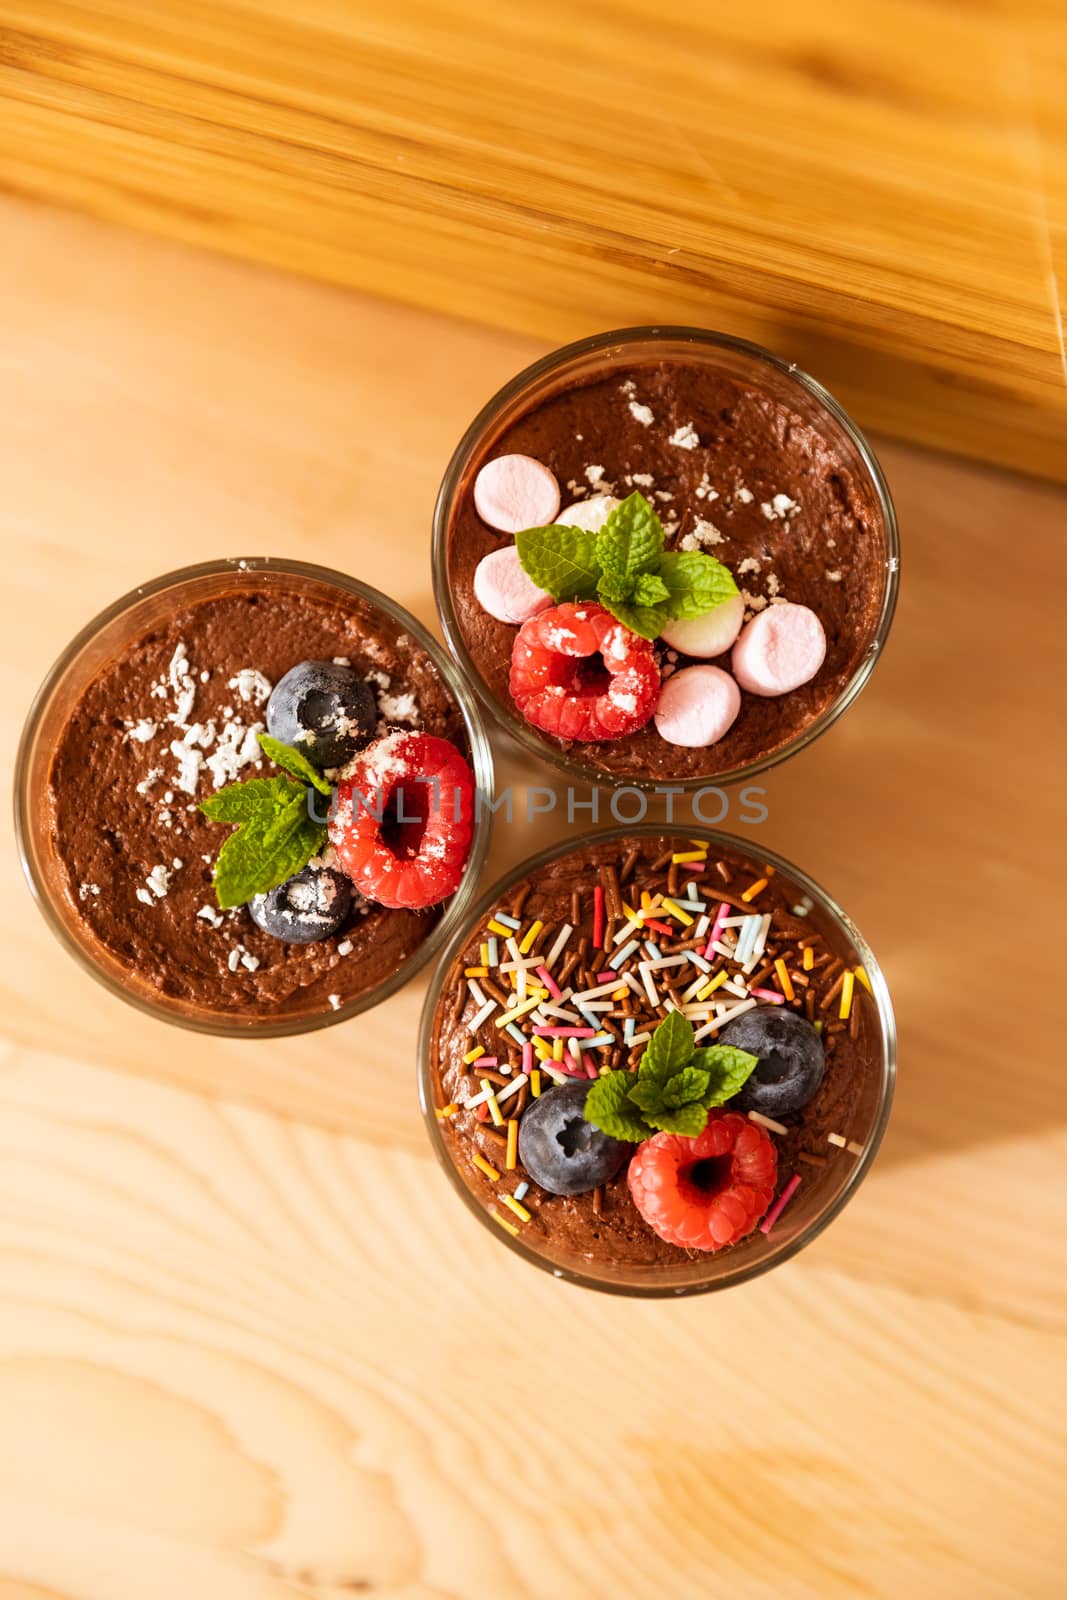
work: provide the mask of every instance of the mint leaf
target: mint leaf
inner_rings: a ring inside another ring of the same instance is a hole
[[[634,1075],[621,1069],[602,1076],[592,1084],[585,1102],[584,1113],[585,1120],[598,1127],[611,1137],[631,1142],[638,1142],[647,1138],[650,1130],[628,1101],[629,1092],[635,1082]]]
[[[664,1107],[676,1109],[694,1102],[703,1103],[703,1097],[710,1087],[710,1076],[708,1072],[690,1064],[670,1078],[663,1087],[662,1096]]]
[[[669,598],[670,591],[660,577],[654,573],[639,573],[636,578],[633,587],[633,599],[639,606],[656,606]]]
[[[625,601],[616,601],[607,597],[602,589],[598,595],[605,608],[621,623],[635,633],[648,640],[653,640],[659,635],[668,619],[667,610],[661,606],[637,606]]]
[[[677,1109],[666,1109],[647,1118],[654,1128],[661,1131],[686,1137],[695,1138],[703,1131],[707,1123],[707,1110],[699,1104],[689,1104]]]
[[[634,579],[638,574],[653,570],[664,548],[664,534],[660,520],[650,503],[638,492],[634,492],[611,513],[596,536],[596,556],[602,571],[616,578]]]
[[[213,882],[219,907],[225,909],[244,904],[256,894],[267,892],[301,869],[325,844],[326,826],[309,816],[306,786],[282,775],[229,786],[201,802],[199,809],[213,821],[236,823],[240,826],[223,843],[215,864]]]
[[[668,1080],[688,1064],[694,1053],[694,1031],[692,1023],[678,1011],[672,1011],[656,1028],[642,1056],[639,1068],[639,1079],[657,1083],[662,1091]]]
[[[331,785],[300,751],[264,733],[257,735],[260,747],[269,760],[294,776],[310,784],[321,794],[328,796],[332,795]]]
[[[633,580],[605,571],[598,582],[597,597],[605,604],[623,603],[631,598],[634,586]]]
[[[277,776],[269,778],[258,778],[231,785],[208,797],[199,804],[199,808],[211,821],[240,823],[272,810],[280,808],[305,794],[304,787],[286,777]]]
[[[708,1073],[708,1086],[701,1096],[701,1102],[705,1109],[724,1104],[741,1090],[758,1063],[758,1057],[735,1047],[721,1044],[694,1050],[688,1066]]]
[[[635,1080],[632,1074],[628,1074],[631,1079],[631,1087],[629,1093],[629,1101],[635,1105],[646,1115],[666,1108],[663,1085],[653,1079]]]
[[[737,585],[729,569],[715,558],[697,551],[671,551],[664,554],[659,564],[658,575],[668,592],[668,598],[663,602],[667,618],[686,619],[705,614],[727,599],[738,594]]]
[[[523,570],[539,587],[548,591],[557,601],[592,599],[595,595],[601,570],[597,555],[597,534],[562,524],[520,531],[516,536],[516,548]]]

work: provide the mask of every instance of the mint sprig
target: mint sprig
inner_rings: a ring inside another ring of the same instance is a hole
[[[239,825],[223,842],[213,868],[213,884],[220,909],[228,909],[245,904],[255,895],[268,892],[302,869],[324,846],[327,834],[326,824],[315,819],[308,804],[308,785],[320,793],[331,794],[330,786],[300,752],[264,734],[258,740],[267,758],[305,782],[284,775],[252,779],[226,787],[201,802],[198,808],[212,821]]]
[[[703,615],[739,592],[734,577],[723,563],[700,551],[666,551],[663,526],[652,505],[637,491],[615,508],[597,533],[565,525],[534,528],[517,533],[516,546],[521,565],[529,577],[558,601],[596,599],[625,626],[646,639],[655,639],[668,621]]]
[[[585,1103],[584,1117],[611,1137],[638,1143],[659,1131],[696,1138],[706,1126],[709,1109],[724,1104],[739,1092],[756,1066],[758,1057],[725,1044],[697,1049],[692,1022],[675,1010],[655,1029],[635,1074],[625,1070],[610,1071],[592,1084]]]

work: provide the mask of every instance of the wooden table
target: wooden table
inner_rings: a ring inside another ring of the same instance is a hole
[[[1061,891],[1065,851],[1052,792],[1063,766],[1042,756],[1059,723],[1067,501],[1062,491],[893,447],[885,449],[906,540],[902,602],[890,650],[858,706],[819,745],[770,777],[766,841],[802,862],[849,906],[885,964],[900,1016],[902,1053],[899,1099],[881,1160],[847,1214],[793,1264],[746,1288],[683,1304],[628,1304],[559,1285],[514,1262],[450,1195],[427,1149],[414,1096],[413,1047],[421,983],[367,1017],[314,1037],[254,1045],[202,1039],[139,1017],[92,984],[53,943],[4,852],[3,1051],[0,1082],[0,1600],[338,1600],[363,1591],[402,1600],[713,1596],[784,1600],[866,1596],[1049,1600],[1062,1593],[1065,1351]],[[0,485],[4,550],[3,759],[7,767],[34,686],[75,627],[129,585],[183,561],[266,550],[335,565],[381,585],[432,624],[427,538],[434,490],[453,441],[482,398],[538,348],[533,343],[217,259],[10,199],[0,209]],[[542,841],[543,832],[497,830],[497,869]]]

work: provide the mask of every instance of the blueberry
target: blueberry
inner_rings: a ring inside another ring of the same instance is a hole
[[[376,734],[377,702],[374,688],[350,668],[325,661],[305,661],[290,669],[276,685],[268,701],[266,711],[267,731],[271,736],[300,750],[314,765],[324,770],[341,766]]]
[[[272,936],[293,944],[306,944],[329,937],[343,926],[352,910],[355,893],[351,880],[332,868],[317,868],[309,865],[274,889],[264,894],[254,896],[248,903],[249,912],[257,926]]]
[[[746,1051],[760,1058],[742,1090],[729,1102],[731,1109],[756,1111],[774,1117],[799,1110],[813,1098],[822,1080],[824,1069],[824,1049],[818,1033],[806,1019],[783,1007],[762,1006],[749,1011],[727,1024],[720,1036],[720,1042]]]
[[[548,1192],[559,1195],[573,1195],[586,1192],[611,1179],[632,1152],[632,1146],[610,1137],[584,1119],[583,1111],[591,1083],[577,1081],[553,1088],[530,1102],[519,1123],[518,1150],[520,1161],[531,1177]]]

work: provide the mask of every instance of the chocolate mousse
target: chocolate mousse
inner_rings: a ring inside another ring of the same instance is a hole
[[[798,1190],[839,1184],[841,1163],[854,1164],[872,1131],[882,1080],[882,1035],[867,976],[829,916],[779,870],[713,842],[651,831],[626,842],[606,838],[563,853],[507,891],[472,931],[443,980],[431,1034],[430,1091],[445,1148],[462,1182],[495,1221],[556,1266],[655,1269],[723,1249],[742,1253],[757,1226],[770,1233]],[[628,1100],[669,1033],[686,1042],[673,1064],[660,1052],[663,1077],[640,1101],[652,1120]],[[593,1116],[594,1098],[625,1113]],[[665,1195],[676,1210],[668,1216],[656,1211]],[[667,1163],[670,1182],[648,1173]]]
[[[872,482],[856,475],[830,437],[775,396],[707,365],[672,359],[629,367],[611,366],[562,385],[494,436],[489,432],[461,476],[447,526],[447,585],[456,628],[490,699],[513,718],[531,720],[550,746],[619,780],[658,781],[711,779],[767,758],[802,734],[842,695],[873,645],[886,594],[889,560]],[[671,704],[670,726],[659,727],[647,700],[637,710],[642,726],[610,736],[598,738],[596,723],[569,739],[566,715],[555,737],[546,721],[526,713],[513,670],[517,631],[511,607],[529,598],[495,582],[499,600],[492,615],[483,602],[496,574],[490,562],[475,583],[480,564],[508,544],[524,503],[544,515],[547,499],[535,466],[558,483],[559,507],[549,522],[586,521],[594,501],[607,508],[638,493],[660,517],[666,551],[703,552],[729,568],[739,592],[734,633],[771,608],[786,607],[779,620],[803,618],[824,636],[825,656],[816,644],[812,675],[786,693],[745,675],[739,656],[732,670],[728,644],[692,655],[659,637],[652,648],[662,683],[698,664],[702,675],[686,681],[696,720]],[[530,465],[526,483],[510,482],[504,466],[525,459]]]
[[[338,589],[330,602],[306,593],[245,581],[229,592],[183,605],[160,625],[133,640],[102,668],[75,705],[54,748],[47,790],[52,843],[70,910],[105,963],[121,969],[131,992],[173,1003],[180,1012],[238,1020],[335,1012],[399,970],[441,917],[440,903],[418,909],[381,905],[343,878],[323,833],[321,857],[304,864],[287,891],[259,896],[249,905],[220,905],[213,879],[227,829],[200,809],[220,800],[249,779],[276,781],[263,792],[302,795],[260,748],[275,685],[303,664],[354,685],[353,701],[367,725],[335,719],[357,745],[376,738],[380,745],[426,734],[467,749],[463,715],[427,653],[388,615],[360,596]],[[325,819],[330,784],[319,799]]]

